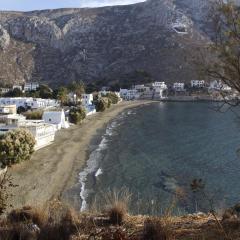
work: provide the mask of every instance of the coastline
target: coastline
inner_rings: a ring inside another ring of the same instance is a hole
[[[80,196],[79,198],[80,190],[78,180],[80,171],[84,168],[88,159],[89,155],[91,143],[94,139],[99,138],[109,122],[124,110],[155,102],[156,101],[142,100],[138,101],[121,102],[117,105],[114,105],[109,109],[102,113],[98,113],[87,118],[81,125],[73,126],[71,128],[62,130],[57,133],[54,143],[34,153],[31,160],[14,166],[9,171],[13,180],[13,184],[19,185],[11,191],[13,195],[10,202],[15,208],[18,208],[27,205],[36,206],[43,206],[53,199],[59,199],[75,208],[79,208]]]

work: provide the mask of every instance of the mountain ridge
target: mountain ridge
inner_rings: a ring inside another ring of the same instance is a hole
[[[106,83],[122,83],[137,71],[144,71],[155,80],[170,82],[177,81],[188,81],[192,78],[197,77],[194,67],[188,58],[193,49],[203,45],[207,42],[207,38],[201,30],[196,28],[190,16],[180,11],[175,1],[157,0],[147,0],[149,1],[123,6],[114,6],[97,8],[63,9],[33,11],[29,12],[0,12],[0,83],[19,83],[35,80],[53,85],[64,84],[76,80],[83,80],[88,83],[104,79]],[[187,25],[188,34],[178,34],[172,28],[172,23],[179,21]],[[17,49],[13,47],[17,44]]]

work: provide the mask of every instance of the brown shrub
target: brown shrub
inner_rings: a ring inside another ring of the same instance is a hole
[[[123,204],[121,203],[116,204],[115,206],[108,210],[109,220],[110,224],[117,225],[122,225],[122,224],[124,220],[124,218],[126,214],[126,209],[125,209]]]
[[[117,225],[121,225],[123,222],[128,210],[128,206],[131,196],[131,194],[126,189],[122,189],[118,191],[115,190],[111,191],[109,191],[106,195],[105,193],[106,210],[108,214],[110,224]]]
[[[68,240],[73,235],[79,235],[79,221],[76,213],[59,202],[55,201],[50,204],[49,208],[44,209],[28,207],[11,211],[7,217],[7,226],[0,230],[0,239],[7,240],[31,240]],[[6,236],[4,238],[1,236]]]
[[[144,222],[143,239],[144,240],[169,240],[169,239],[160,220],[158,219],[148,219]]]
[[[30,222],[35,224],[39,226],[40,227],[42,227],[47,224],[47,220],[48,220],[46,212],[43,209],[39,208],[34,208],[27,206],[20,209],[12,210],[8,215],[8,221],[14,224],[15,223],[23,223]]]

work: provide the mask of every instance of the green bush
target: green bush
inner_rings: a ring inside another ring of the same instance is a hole
[[[39,111],[41,110],[38,111],[34,111],[30,112],[32,111],[24,113],[23,115],[26,116],[27,119],[32,120],[41,120],[42,119],[43,111]]]
[[[71,123],[77,124],[79,123],[86,118],[86,112],[85,108],[84,108],[80,106],[81,107],[76,107],[71,109],[69,113],[69,119]]]
[[[112,92],[108,93],[107,93],[106,97],[110,99],[112,104],[117,104],[119,102],[119,98],[116,93]]]
[[[2,164],[6,166],[21,162],[25,160],[29,160],[31,156],[34,151],[35,140],[33,136],[28,130],[22,129],[15,129],[17,130],[10,131],[0,137],[0,160]]]
[[[111,103],[109,99],[105,97],[101,98],[100,98],[95,101],[95,105],[97,113],[98,112],[102,112],[106,110],[106,109],[110,107]]]

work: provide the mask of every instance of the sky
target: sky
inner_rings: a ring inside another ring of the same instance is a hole
[[[136,3],[146,1],[144,0],[0,0],[0,10],[22,11],[28,11],[45,9],[66,8],[72,8],[72,7],[76,8],[87,7],[99,7],[103,6],[120,5],[124,5]]]

